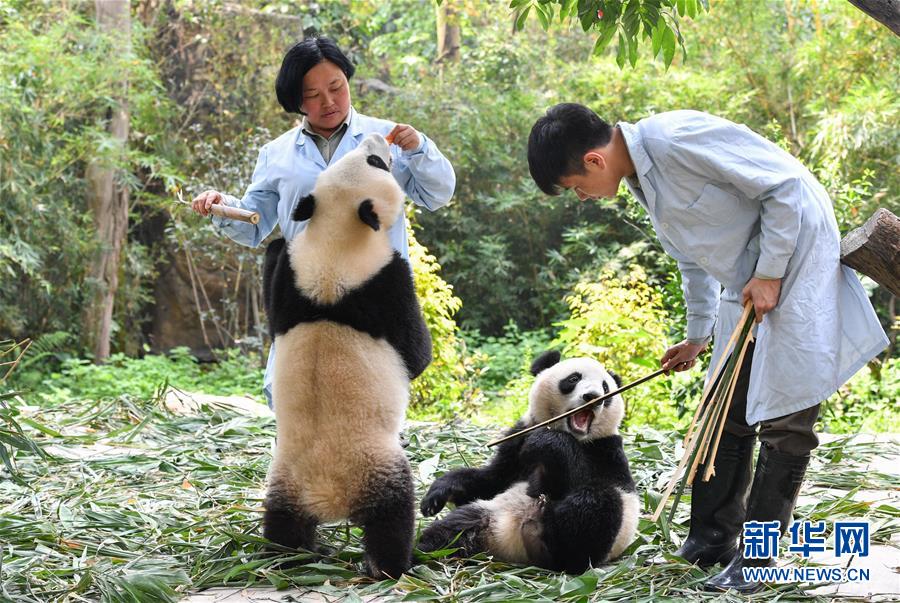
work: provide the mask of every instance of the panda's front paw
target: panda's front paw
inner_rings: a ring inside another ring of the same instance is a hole
[[[447,503],[452,501],[456,489],[451,481],[442,476],[432,484],[422,501],[420,507],[422,515],[427,517],[435,515],[440,512]]]

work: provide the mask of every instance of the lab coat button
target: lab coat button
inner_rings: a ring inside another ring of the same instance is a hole
[[[663,230],[668,230],[669,228],[669,224],[667,223],[662,223],[661,226]]]
[[[706,257],[702,257],[701,259],[700,257],[700,263],[703,265],[708,265],[709,261],[710,260]]]

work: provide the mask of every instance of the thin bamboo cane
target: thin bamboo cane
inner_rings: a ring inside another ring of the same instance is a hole
[[[751,331],[753,320],[749,319],[741,325],[741,332],[735,344],[735,348],[730,355],[721,379],[715,386],[715,391],[713,396],[715,412],[713,426],[717,426],[725,420],[736,381],[740,373],[740,367],[743,356],[739,355],[737,347],[741,345],[742,351],[747,338],[747,333]],[[712,431],[704,435],[699,463],[705,464],[710,451],[712,439],[712,432],[716,431],[714,427]],[[696,474],[692,471],[689,475],[689,484],[692,484]]]
[[[659,518],[665,503],[671,494],[678,480],[679,475],[689,461],[692,453],[696,447],[698,440],[697,433],[694,436],[685,442],[685,452],[675,471],[670,479],[659,503],[651,519],[655,521]],[[710,408],[708,404],[701,415],[700,424],[705,424],[708,419]]]
[[[715,385],[720,371],[728,358],[732,348],[736,342],[737,338],[749,316],[752,309],[752,304],[747,303],[745,307],[736,327],[722,351],[721,356],[709,380],[705,385],[701,400],[685,438],[686,441],[692,434],[700,410],[707,401],[707,399]]]
[[[677,482],[681,472],[689,462],[696,460],[695,449],[699,441],[698,436],[694,431],[697,423],[698,416],[703,416],[701,432],[706,431],[706,425],[715,399],[714,392],[720,387],[718,378],[726,359],[730,357],[729,353],[743,331],[753,309],[752,304],[748,302],[744,307],[742,315],[724,348],[714,371],[705,388],[701,400],[685,438],[685,452],[675,471],[672,475],[651,518],[652,521],[657,521]],[[683,491],[685,479],[682,483],[679,492]],[[714,396],[711,400],[707,400],[710,395]]]
[[[737,368],[729,385],[725,410],[720,420],[716,436],[715,441],[712,447],[712,455],[704,473],[703,481],[709,481],[710,477],[714,474],[714,465],[717,454],[718,447],[725,424],[727,421],[727,415],[730,408],[737,381],[738,381],[743,360],[746,352],[752,339],[752,333],[748,333],[742,347],[736,364]]]

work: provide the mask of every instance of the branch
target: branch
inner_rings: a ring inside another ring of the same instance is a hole
[[[900,36],[900,0],[849,0],[849,2],[862,11],[891,30],[895,35]]]

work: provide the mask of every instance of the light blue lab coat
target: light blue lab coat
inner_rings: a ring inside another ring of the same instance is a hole
[[[629,189],[648,213],[663,249],[676,259],[683,278],[683,289],[687,310],[687,339],[715,338],[710,368],[715,366],[741,314],[741,291],[753,275],[783,279],[779,302],[758,327],[748,394],[746,421],[751,424],[809,408],[826,399],[866,363],[887,347],[888,340],[854,271],[840,263],[840,238],[831,202],[824,188],[796,158],[742,125],[696,111],[677,111],[656,115],[632,124],[618,123],[637,172],[625,181]]]
[[[291,240],[306,227],[307,221],[296,222],[290,217],[298,200],[312,191],[318,176],[327,166],[316,144],[297,126],[262,147],[249,186],[241,200],[225,194],[226,205],[258,212],[261,220],[256,225],[217,217],[213,217],[213,224],[228,237],[241,244],[256,248],[279,225],[285,239]],[[397,146],[391,145],[393,159],[392,174],[414,203],[433,211],[447,204],[453,195],[456,179],[452,166],[431,140],[419,131],[421,142],[416,150],[402,151]],[[348,128],[331,158],[332,163],[358,146],[366,135],[372,133],[388,135],[395,123],[358,114],[351,106]],[[403,214],[388,230],[392,246],[408,259],[408,242]],[[271,388],[275,346],[271,347],[264,379],[264,390],[271,403]]]

